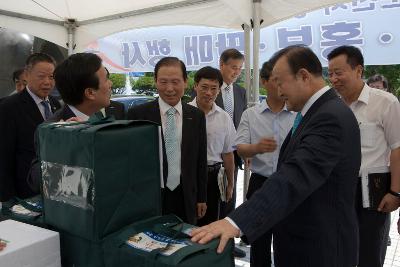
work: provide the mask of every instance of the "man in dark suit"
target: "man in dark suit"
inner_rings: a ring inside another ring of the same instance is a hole
[[[309,48],[301,46],[291,46],[277,52],[271,60],[274,66],[273,74],[276,78],[280,94],[286,101],[288,109],[298,112],[292,129],[283,143],[279,157],[278,168],[254,195],[226,218],[192,232],[192,240],[202,243],[207,242],[213,238],[220,236],[222,237],[217,251],[221,252],[229,238],[243,234],[252,242],[273,227],[275,267],[321,267],[348,267],[357,265],[358,243],[358,229],[355,208],[355,195],[358,172],[361,160],[360,134],[357,122],[354,115],[333,90],[326,86],[322,74],[322,67],[317,57]]]
[[[8,97],[1,102],[0,107],[0,124],[2,127],[0,134],[0,201],[7,201],[14,197],[27,198],[34,195],[27,184],[26,179],[31,162],[35,155],[34,146],[34,133],[38,125],[53,114],[60,106],[59,102],[49,95],[54,86],[53,74],[56,64],[53,58],[46,54],[42,53],[35,53],[28,57],[26,63],[25,70],[27,85],[25,89],[18,93]]]
[[[159,99],[148,103],[131,108],[128,112],[127,118],[137,120],[149,120],[162,125],[164,150],[164,166],[163,170],[165,187],[163,190],[163,214],[173,213],[180,217],[186,222],[196,224],[197,219],[203,217],[206,211],[207,165],[207,146],[205,116],[202,111],[181,101],[185,89],[187,85],[187,77],[186,68],[183,62],[177,58],[173,57],[167,57],[160,60],[155,67],[155,82],[159,95]]]
[[[95,54],[89,53],[78,53],[70,56],[55,69],[54,74],[56,85],[65,104],[63,108],[59,110],[45,122],[56,122],[61,120],[68,121],[66,120],[86,121],[91,116],[105,108],[106,114],[109,115],[110,99],[112,82],[109,79],[108,72],[102,64],[102,59]],[[40,161],[36,160],[32,164],[28,178],[28,182],[31,188],[35,193],[39,193],[41,176],[40,169]],[[113,106],[113,114],[110,115],[116,115],[116,119],[123,119],[125,114],[119,112],[124,111],[123,103],[122,106]]]
[[[236,130],[239,125],[243,111],[247,108],[246,90],[237,84],[235,83],[241,72],[244,61],[244,55],[235,49],[227,49],[220,55],[220,69],[223,79],[223,83],[220,89],[220,92],[217,97],[215,103],[229,114],[233,121]],[[233,196],[231,201],[227,203],[221,202],[221,216],[225,217],[229,213],[234,210],[236,202],[236,188],[238,168],[242,164],[242,160],[235,151],[234,153],[235,159],[234,184]]]

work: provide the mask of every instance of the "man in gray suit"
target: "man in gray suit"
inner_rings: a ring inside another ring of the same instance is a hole
[[[192,231],[192,240],[203,244],[216,237],[222,237],[217,251],[221,253],[229,238],[245,234],[251,243],[273,227],[274,239],[274,262],[276,267],[349,267],[357,265],[358,247],[358,227],[355,209],[355,196],[358,173],[361,162],[360,132],[357,121],[353,113],[337,95],[335,91],[327,86],[322,76],[322,66],[318,58],[307,46],[291,46],[277,52],[270,61],[274,64],[273,75],[276,79],[280,95],[285,99],[288,110],[298,112],[292,129],[287,136],[280,151],[277,169],[254,195],[224,219]]]
[[[246,90],[235,83],[241,72],[244,61],[244,55],[235,49],[227,49],[221,54],[220,61],[220,69],[223,79],[223,83],[220,89],[220,92],[217,97],[215,103],[229,114],[233,121],[236,130],[239,125],[243,111],[247,108]],[[222,203],[221,208],[221,216],[225,216],[235,208],[236,198],[236,185],[238,168],[242,163],[241,159],[235,151],[235,161],[234,184],[234,189],[232,199],[229,203]]]
[[[240,75],[244,61],[244,55],[236,49],[227,49],[220,55],[220,69],[223,79],[223,83],[220,88],[220,92],[216,98],[215,103],[229,114],[233,121],[236,130],[239,125],[243,111],[247,108],[246,90],[235,82]],[[242,166],[242,161],[236,150],[234,152],[235,167],[234,172],[234,187],[231,201],[227,202],[221,202],[220,207],[220,217],[224,217],[235,209],[236,201],[236,187],[237,182],[238,168]],[[244,257],[246,256],[245,252],[235,247],[234,254],[235,257]]]

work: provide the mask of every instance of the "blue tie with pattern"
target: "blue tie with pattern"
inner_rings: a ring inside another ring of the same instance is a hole
[[[230,92],[231,89],[230,86],[227,86],[225,89],[226,94],[225,95],[225,104],[224,102],[225,111],[229,114],[233,121],[233,103],[232,96]]]
[[[46,100],[44,100],[40,102],[41,104],[44,108],[44,112],[45,120],[48,120],[51,115],[51,112],[49,106],[49,102]]]
[[[298,112],[295,118],[292,129],[292,137],[295,132],[303,117],[301,113],[302,112]]]
[[[168,166],[168,174],[166,186],[172,191],[179,185],[180,181],[179,171],[180,165],[177,154],[178,154],[178,148],[179,150],[176,129],[175,113],[177,112],[175,108],[171,107],[166,113],[167,117],[166,120],[165,135],[164,133],[166,151]]]

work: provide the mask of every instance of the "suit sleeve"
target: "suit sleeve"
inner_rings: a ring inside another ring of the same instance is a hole
[[[207,199],[207,144],[206,125],[205,116],[202,112],[199,116],[199,127],[198,131],[199,137],[198,139],[199,143],[199,151],[197,161],[197,184],[198,188],[197,197],[197,203],[205,203]]]
[[[15,114],[16,111],[11,109],[9,104],[4,105],[0,105],[0,125],[2,126],[2,130],[0,132],[0,201],[2,202],[7,201],[16,194],[15,189],[14,183],[16,173],[15,172],[16,164],[15,160],[16,156],[17,128]]]
[[[342,133],[339,119],[330,113],[314,115],[319,117],[312,120],[303,130],[293,149],[282,164],[279,170],[273,174],[253,196],[228,216],[237,224],[240,229],[248,238],[250,243],[254,241],[265,232],[271,228],[289,214],[309,196],[327,181],[332,171],[339,161],[343,154],[342,137]]]

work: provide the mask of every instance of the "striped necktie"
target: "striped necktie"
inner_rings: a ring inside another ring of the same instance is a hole
[[[293,136],[303,117],[301,113],[302,112],[298,112],[295,118],[292,129],[292,136]]]
[[[175,108],[171,107],[166,113],[167,116],[166,121],[165,133],[164,133],[166,153],[167,157],[168,167],[167,187],[172,191],[180,184],[180,179],[179,172],[180,164],[178,160],[179,157],[177,156],[179,147],[177,138],[176,127],[175,113],[177,112]]]
[[[224,102],[225,111],[229,114],[233,121],[233,103],[231,91],[231,87],[229,86],[228,85],[225,89],[225,104]]]

